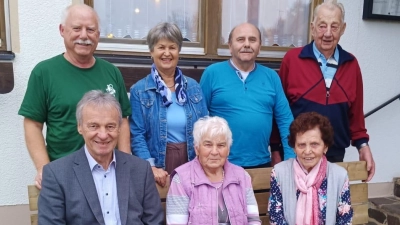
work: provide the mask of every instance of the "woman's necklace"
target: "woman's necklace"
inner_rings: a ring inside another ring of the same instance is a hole
[[[221,184],[217,187],[215,188],[218,189],[223,185],[224,179],[224,169],[222,172],[222,179]]]
[[[166,87],[171,88],[175,86],[175,82],[172,86],[168,86]]]

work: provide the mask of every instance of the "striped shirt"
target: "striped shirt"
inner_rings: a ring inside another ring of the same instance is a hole
[[[333,78],[336,72],[338,67],[339,57],[339,52],[336,46],[334,53],[330,58],[326,59],[324,55],[318,50],[315,44],[315,42],[313,42],[313,51],[315,56],[318,61],[320,68],[325,80],[326,88],[330,88]]]

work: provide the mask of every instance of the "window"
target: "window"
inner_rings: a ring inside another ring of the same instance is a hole
[[[7,49],[7,38],[6,19],[8,15],[8,1],[6,0],[0,0],[0,51],[6,51],[10,49]]]
[[[161,21],[175,22],[180,28],[185,40],[181,53],[181,57],[190,58],[225,58],[230,55],[227,43],[229,33],[235,25],[245,22],[250,22],[259,27],[262,34],[262,50],[260,54],[260,58],[282,58],[286,51],[292,47],[302,46],[308,43],[310,39],[309,32],[309,27],[312,11],[315,6],[324,0],[197,0],[85,0],[86,4],[93,6],[99,15],[101,23],[101,37],[98,49],[98,53],[113,53],[124,52],[137,55],[148,55],[148,48],[145,41],[148,30]]]

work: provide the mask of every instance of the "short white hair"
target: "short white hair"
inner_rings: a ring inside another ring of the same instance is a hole
[[[117,110],[118,114],[119,125],[121,125],[122,121],[122,112],[120,104],[113,95],[104,92],[100,90],[91,90],[84,94],[82,98],[78,103],[76,109],[76,116],[77,122],[78,124],[82,124],[83,120],[83,111],[86,106],[89,106],[96,107],[96,109],[108,110],[112,110],[113,109]]]
[[[74,4],[70,5],[63,10],[61,16],[61,22],[60,20],[61,25],[65,26],[66,21],[70,13],[71,9],[77,7],[89,9],[93,12],[97,20],[98,26],[99,28],[100,24],[100,19],[97,13],[91,6],[81,3],[79,4]]]
[[[345,11],[344,7],[342,3],[338,3],[337,0],[326,0],[326,1],[322,3],[315,8],[313,18],[313,22],[315,23],[320,7],[324,6],[331,10],[335,9],[333,8],[338,8],[341,12],[341,22],[344,23],[345,21]]]
[[[233,141],[232,138],[232,133],[230,129],[226,120],[220,117],[216,116],[212,117],[208,116],[201,118],[194,124],[193,135],[194,141],[194,146],[199,147],[200,141],[201,141],[203,137],[207,136],[211,138],[214,138],[221,135],[225,137],[228,146],[231,147]]]

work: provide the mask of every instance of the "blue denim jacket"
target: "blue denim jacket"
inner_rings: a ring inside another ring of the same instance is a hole
[[[150,73],[131,87],[130,92],[130,99],[132,110],[132,116],[129,117],[131,136],[131,149],[133,154],[141,158],[149,161],[151,165],[160,168],[165,168],[165,162],[167,139],[167,108],[163,105],[161,96],[157,90],[156,85]],[[188,157],[189,161],[195,158],[195,154],[193,142],[193,124],[201,117],[208,115],[207,107],[200,86],[194,79],[183,76],[186,88],[187,100],[184,105],[186,117],[186,134]]]

